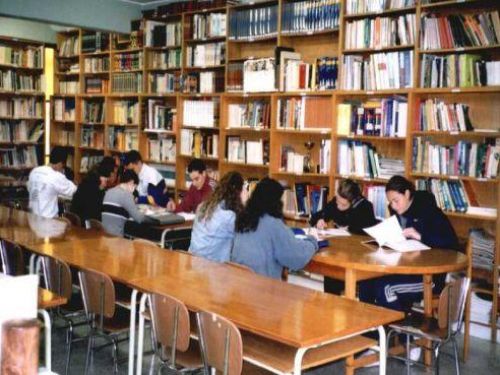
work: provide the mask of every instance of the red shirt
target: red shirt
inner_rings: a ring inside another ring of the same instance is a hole
[[[206,177],[203,187],[199,190],[192,184],[186,194],[183,198],[180,204],[176,207],[175,212],[195,212],[199,204],[203,202],[212,192],[215,186],[216,182],[212,178]]]

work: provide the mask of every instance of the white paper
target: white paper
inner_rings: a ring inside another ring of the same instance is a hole
[[[177,215],[181,216],[187,221],[192,221],[194,220],[196,215],[193,213],[179,212],[181,213],[177,213]]]
[[[314,237],[318,240],[322,240],[333,237],[340,237],[351,236],[351,234],[344,228],[333,228],[323,229],[309,228],[305,228],[304,231],[307,235],[310,235]]]

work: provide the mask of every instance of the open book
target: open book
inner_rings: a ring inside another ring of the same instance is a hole
[[[365,232],[374,238],[379,247],[385,246],[397,251],[404,252],[424,250],[431,249],[419,241],[411,239],[409,240],[404,237],[402,229],[395,215],[394,215],[389,218],[374,226],[364,229]]]

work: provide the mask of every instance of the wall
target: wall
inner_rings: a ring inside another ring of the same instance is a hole
[[[15,37],[19,38],[32,40],[56,44],[56,32],[49,24],[25,20],[4,17],[0,17],[0,35],[3,36]]]

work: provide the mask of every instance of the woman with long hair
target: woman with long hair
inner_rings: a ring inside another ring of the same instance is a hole
[[[214,261],[222,262],[229,261],[231,249],[234,237],[234,231],[236,215],[242,211],[243,207],[242,199],[244,199],[245,191],[243,178],[239,172],[230,172],[224,175],[209,198],[202,203],[198,208],[193,227],[190,247],[189,251],[195,254]]]
[[[283,221],[283,204],[281,198],[283,194],[283,187],[275,180],[268,178],[264,178],[257,185],[243,210],[236,218],[236,232],[232,254],[232,260],[251,268],[256,272],[280,280],[284,266],[293,270],[301,269],[307,264],[318,249],[317,241],[311,236],[296,237],[291,229],[286,226]]]

